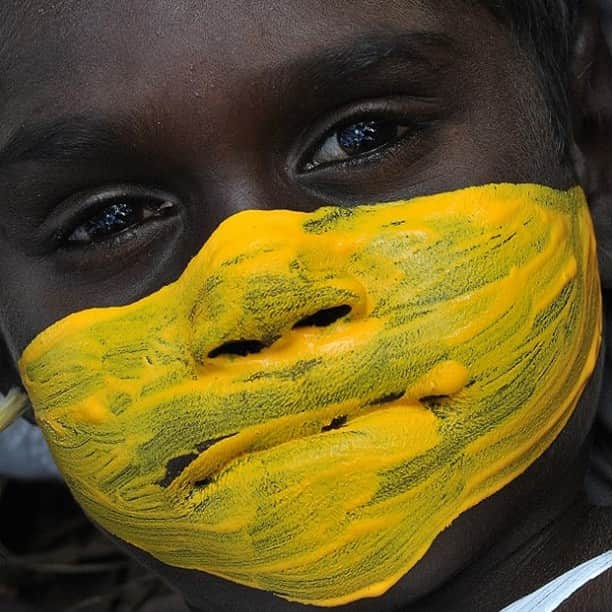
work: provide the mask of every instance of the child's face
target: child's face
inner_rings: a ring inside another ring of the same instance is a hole
[[[40,8],[9,8],[8,41],[0,51],[0,189],[3,211],[0,223],[1,329],[14,361],[37,334],[66,315],[89,307],[129,304],[175,279],[221,221],[239,210],[284,208],[311,211],[325,204],[345,205],[398,200],[492,182],[534,182],[561,188],[570,186],[567,169],[560,166],[544,111],[534,68],[485,10],[454,1],[385,3],[371,1],[252,3],[236,0],[225,2],[40,3]],[[574,459],[588,427],[597,392],[589,385],[574,418],[547,454],[523,477],[458,520],[383,604],[394,605],[432,590],[459,569],[513,519],[528,513],[533,492],[551,485]],[[151,564],[182,585],[189,599],[270,610],[291,609],[293,604],[203,575],[164,566],[149,558]],[[349,126],[369,121],[370,139],[356,139]],[[383,609],[380,600],[371,609]]]

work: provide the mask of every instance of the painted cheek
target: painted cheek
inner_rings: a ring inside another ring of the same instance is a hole
[[[561,192],[533,185],[490,185],[416,200],[348,209],[326,208],[310,214],[282,211],[246,211],[223,222],[177,282],[130,306],[77,312],[44,331],[24,352],[19,367],[40,424],[73,493],[91,517],[109,531],[172,566],[197,569],[305,603],[332,606],[382,594],[414,566],[435,539],[456,517],[515,479],[544,452],[567,423],[594,368],[600,342],[601,306],[593,231],[582,191]]]

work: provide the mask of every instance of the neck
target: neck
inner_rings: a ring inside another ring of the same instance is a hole
[[[562,485],[553,490],[542,491],[533,505],[534,511],[522,521],[517,523],[472,564],[432,595],[410,607],[408,612],[431,612],[451,609],[458,612],[477,610],[499,610],[523,596],[535,590],[573,566],[576,557],[577,535],[587,522],[590,507],[581,489],[588,458],[585,453],[583,460],[576,463],[571,473],[566,474]]]

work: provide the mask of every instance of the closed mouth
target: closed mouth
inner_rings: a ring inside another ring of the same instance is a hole
[[[364,404],[354,400],[318,410],[278,418],[263,424],[254,425],[241,431],[226,434],[206,440],[196,446],[192,452],[172,458],[167,462],[165,475],[157,484],[163,488],[171,488],[175,486],[206,487],[215,482],[231,463],[243,456],[266,451],[278,446],[297,440],[328,434],[348,426],[356,419],[392,407],[402,407],[414,409],[427,410],[448,400],[449,396],[430,396],[417,399],[408,397],[404,391],[385,394]]]

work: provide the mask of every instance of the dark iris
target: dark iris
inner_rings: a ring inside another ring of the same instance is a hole
[[[397,138],[397,123],[383,120],[368,120],[345,126],[337,131],[337,137],[338,143],[345,153],[350,156],[357,155],[371,151],[387,144],[391,141]]]
[[[87,233],[91,240],[98,240],[104,238],[112,233],[117,233],[141,221],[140,216],[135,208],[126,202],[120,202],[109,206],[83,224],[83,228]]]

